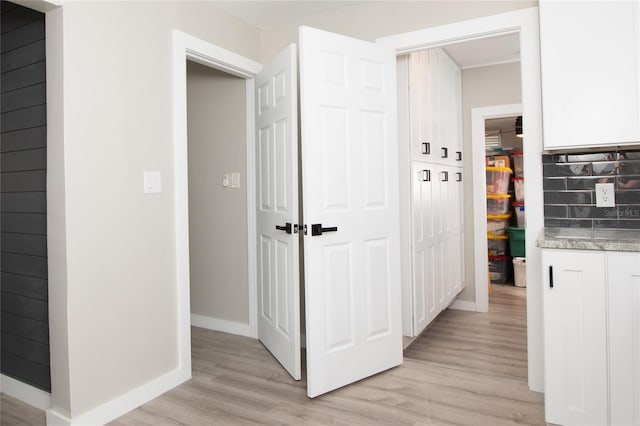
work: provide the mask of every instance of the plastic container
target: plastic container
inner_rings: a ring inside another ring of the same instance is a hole
[[[519,177],[523,177],[524,176],[523,171],[523,153],[519,152],[515,152],[511,154],[513,162],[513,167],[515,175],[515,176]]]
[[[510,161],[510,159],[508,155],[487,155],[485,161],[486,166],[497,167],[505,167],[509,168],[511,166]]]
[[[507,249],[508,235],[490,235],[486,238],[488,238],[488,256],[502,256],[507,254]]]
[[[512,170],[507,167],[486,167],[486,190],[487,194],[506,194],[508,191]]]
[[[523,202],[525,197],[524,192],[524,178],[520,177],[514,177],[513,179],[515,195],[515,200],[519,202]]]
[[[525,228],[526,226],[525,215],[525,207],[524,202],[514,202],[513,204],[516,216],[516,220],[518,228]]]
[[[487,215],[487,229],[488,237],[506,235],[508,228],[511,214],[505,214],[501,215]]]
[[[520,287],[526,287],[526,259],[522,257],[514,257],[513,260],[514,278],[514,282],[515,286]]]
[[[510,272],[511,260],[510,256],[489,256],[488,260],[489,274],[490,279],[491,283],[496,284],[503,284],[509,282],[510,276]]]
[[[510,194],[488,194],[487,197],[487,215],[499,215],[506,214],[509,210]]]
[[[511,227],[508,228],[509,242],[510,252],[511,256],[516,257],[526,257],[525,248],[525,228],[517,228]]]

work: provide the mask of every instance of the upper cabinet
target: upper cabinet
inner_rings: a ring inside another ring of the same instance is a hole
[[[411,140],[411,159],[419,161],[426,161],[445,165],[462,166],[462,130],[461,73],[460,69],[450,57],[441,49],[431,49],[411,53],[409,57],[409,89]]]
[[[539,4],[544,140],[544,149],[550,149],[635,144],[640,143],[640,1],[563,1],[541,0]]]

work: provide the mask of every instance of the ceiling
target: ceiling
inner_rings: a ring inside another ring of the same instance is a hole
[[[519,34],[517,33],[503,35],[457,43],[445,46],[444,49],[449,56],[463,69],[465,69],[510,62],[520,61]]]
[[[295,20],[329,10],[366,3],[366,0],[352,1],[317,0],[311,1],[251,1],[237,0],[235,1],[210,1],[210,5],[223,11],[258,29],[267,30],[285,22]],[[468,41],[445,46],[444,49],[451,58],[463,69],[472,68],[503,63],[520,61],[519,44],[519,35],[515,33],[505,35]]]
[[[515,116],[511,117],[490,119],[485,120],[485,133],[494,133],[498,131],[507,132],[511,131],[515,132],[515,123],[516,117]]]

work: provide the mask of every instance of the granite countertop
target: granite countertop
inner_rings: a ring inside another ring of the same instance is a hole
[[[640,252],[640,230],[595,229],[565,228],[545,228],[537,243],[538,247],[552,249],[594,250],[609,251],[627,251]]]

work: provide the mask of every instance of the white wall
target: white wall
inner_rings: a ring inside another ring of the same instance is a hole
[[[289,43],[297,43],[299,26],[304,25],[362,39],[371,41],[384,36],[398,34],[439,25],[536,6],[538,2],[534,0],[504,1],[473,1],[467,0],[455,1],[447,0],[431,1],[363,1],[349,6],[332,9],[306,17],[290,21],[261,32],[261,58],[264,63],[272,58]]]
[[[190,61],[187,65],[188,164],[189,190],[189,241],[191,301],[191,313],[210,318],[249,324],[247,253],[247,198],[245,181],[246,175],[246,111],[245,80]],[[222,173],[241,172],[241,188],[222,187]]]
[[[472,143],[471,138],[471,112],[472,108],[521,103],[521,71],[519,62],[504,64],[485,67],[467,69],[462,71],[462,97],[463,119],[464,151],[468,154],[465,158],[465,169],[470,171],[474,168],[485,166],[471,164]],[[473,201],[472,185],[465,185],[465,274],[467,281],[466,287],[457,299],[471,302],[475,300],[475,284],[474,280],[475,262],[473,238],[474,239],[472,199]],[[482,257],[487,255],[483,252]]]
[[[201,2],[64,2],[61,10],[51,12],[56,24],[47,29],[48,57],[54,64],[52,83],[48,89],[54,110],[49,113],[49,124],[56,132],[50,132],[48,160],[51,172],[48,184],[49,229],[51,325],[52,346],[52,398],[57,414],[74,418],[176,369],[178,361],[174,215],[172,107],[172,29],[178,29],[253,59],[258,57],[259,32]],[[142,171],[161,171],[163,191],[159,194],[143,194]]]

